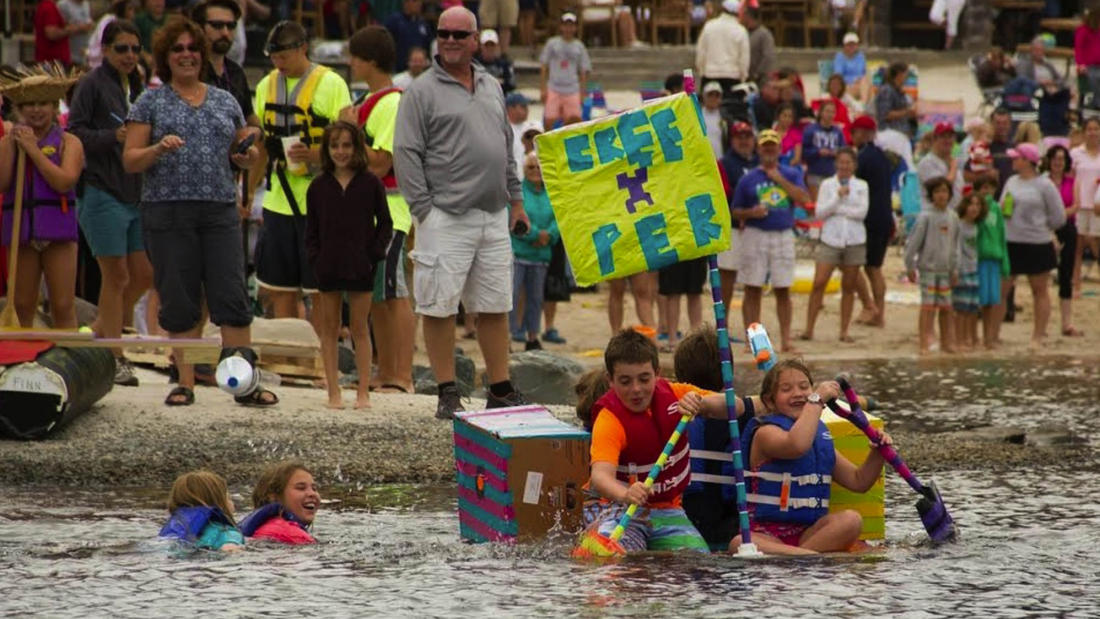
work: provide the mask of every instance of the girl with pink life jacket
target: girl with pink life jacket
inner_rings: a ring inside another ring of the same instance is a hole
[[[294,545],[312,544],[318,541],[310,534],[315,515],[320,506],[320,498],[317,486],[310,471],[301,462],[284,462],[266,470],[257,483],[252,495],[254,511],[240,521],[239,527],[244,536],[253,540],[265,540]]]

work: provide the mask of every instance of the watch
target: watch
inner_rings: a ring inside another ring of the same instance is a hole
[[[807,403],[816,404],[823,407],[822,398],[819,393],[815,392],[810,394],[807,398]]]

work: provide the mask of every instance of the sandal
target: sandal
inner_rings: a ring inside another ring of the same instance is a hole
[[[182,386],[177,386],[171,390],[165,400],[165,405],[170,406],[189,406],[193,404],[195,400],[194,391],[190,388]]]
[[[272,392],[261,387],[247,395],[239,396],[234,397],[235,402],[244,406],[251,407],[268,407],[273,406],[279,403],[279,398]],[[264,396],[269,396],[269,399]]]

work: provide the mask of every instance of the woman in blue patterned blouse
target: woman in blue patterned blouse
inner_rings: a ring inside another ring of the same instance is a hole
[[[206,62],[207,44],[201,26],[180,18],[162,28],[153,43],[158,75],[166,86],[143,93],[130,110],[123,160],[127,173],[145,173],[141,201],[143,233],[154,272],[154,285],[160,297],[159,324],[174,338],[195,338],[201,334],[204,300],[212,321],[221,327],[224,356],[238,353],[254,364],[257,357],[250,347],[251,306],[247,294],[233,163],[245,170],[253,165],[258,152],[254,146],[238,154],[238,144],[255,128],[246,128],[241,108],[229,92],[203,84],[198,77]],[[179,385],[166,398],[167,405],[188,405],[194,402],[194,366],[179,362]],[[267,406],[279,401],[273,393],[262,388],[236,399],[241,404]]]

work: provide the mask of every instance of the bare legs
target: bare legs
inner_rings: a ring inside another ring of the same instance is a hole
[[[16,278],[16,295],[8,301],[12,304],[21,325],[28,328],[33,326],[39,295],[40,280],[44,273],[48,290],[53,328],[62,329],[74,329],[78,326],[75,310],[75,289],[77,253],[77,244],[73,242],[51,243],[41,251],[28,246],[19,246]]]
[[[640,273],[628,277],[631,287],[635,302],[635,308],[639,322],[644,326],[655,327],[656,323],[653,314],[653,299],[656,287],[655,274],[645,273]],[[624,317],[624,299],[627,282],[627,278],[609,281],[609,294],[608,309],[609,323],[613,334],[619,332],[622,328]]]

